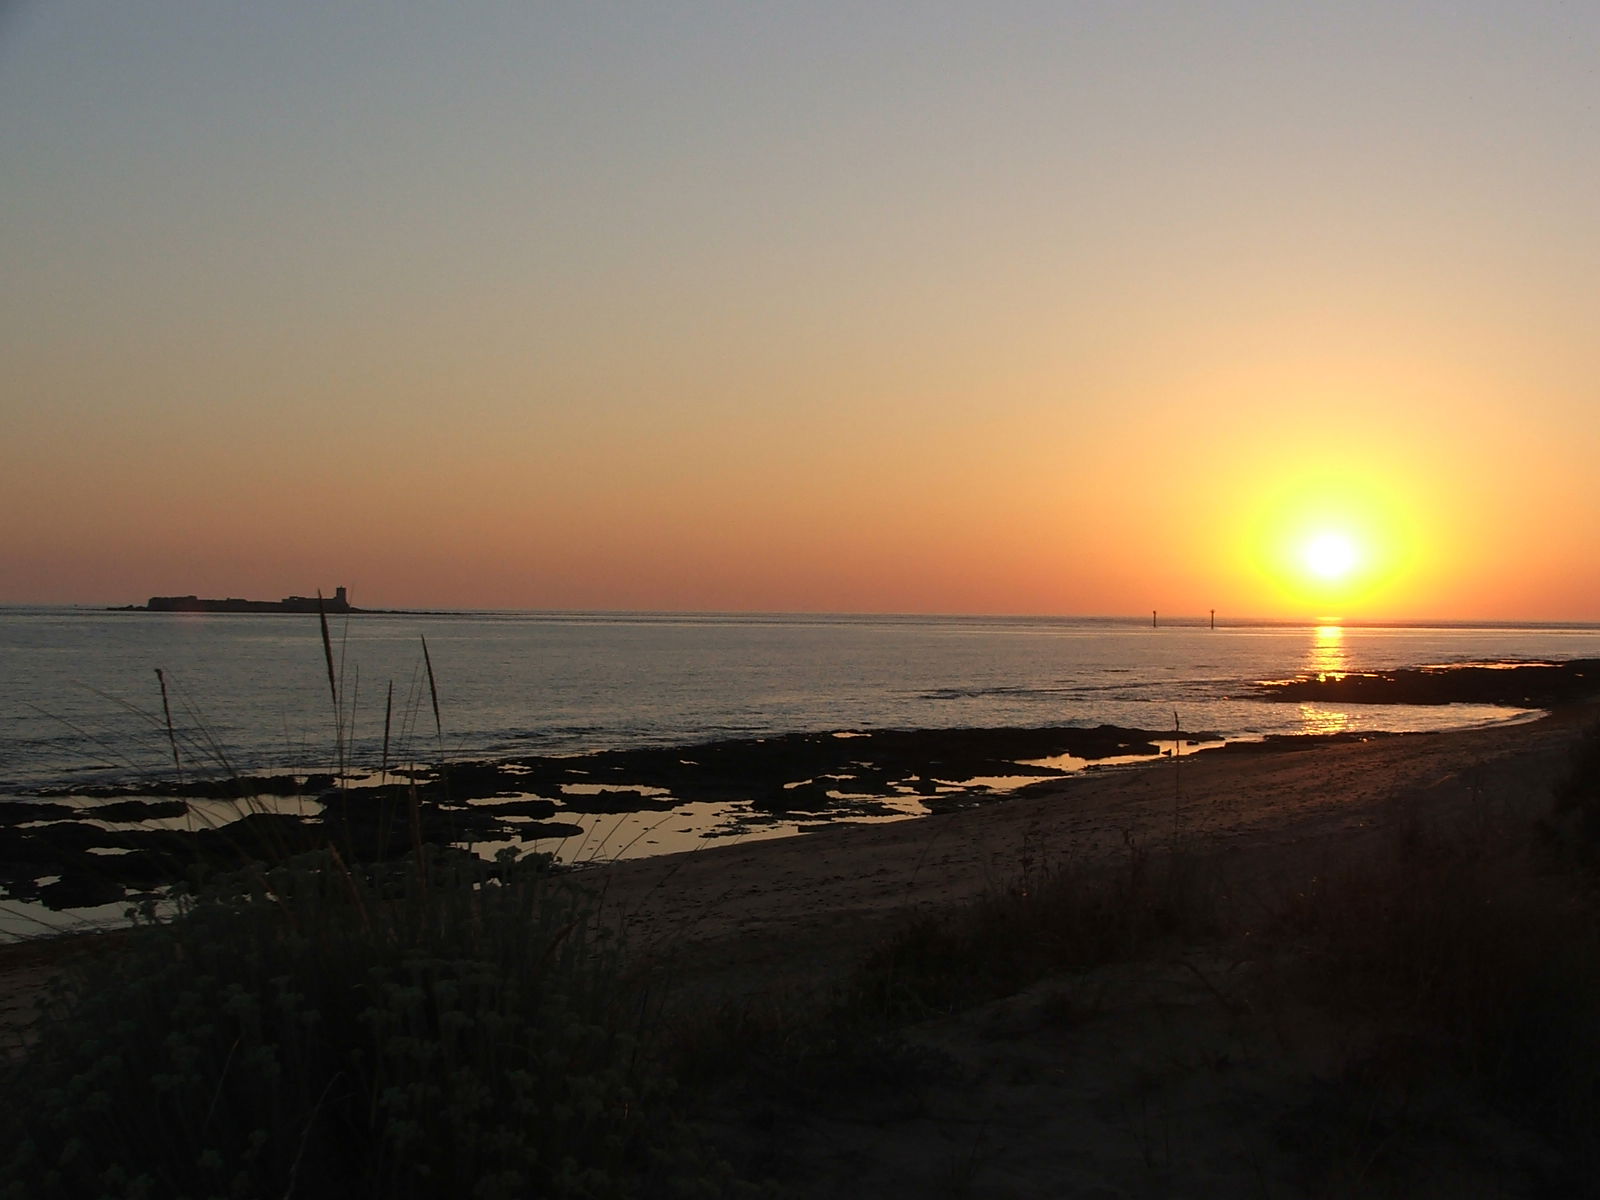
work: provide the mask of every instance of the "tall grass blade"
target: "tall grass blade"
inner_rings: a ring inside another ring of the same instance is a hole
[[[338,711],[339,701],[334,661],[329,627],[320,588],[317,595],[319,623],[331,700],[336,712]]]
[[[386,776],[388,767],[392,717],[393,683],[392,678],[388,684],[386,700],[382,750],[380,762],[380,773]]]
[[[421,641],[429,687],[433,713],[435,718],[437,737],[442,747],[442,724],[436,683],[425,635],[421,635]]]
[[[440,768],[442,774],[444,750],[443,746],[442,727],[436,681],[425,635],[419,635],[421,640],[432,708],[435,719],[436,739],[440,761]],[[412,806],[413,836],[420,847],[420,821],[415,794],[415,785],[413,781],[413,801]],[[427,887],[426,863],[423,862],[422,884]]]
[[[346,772],[346,742],[342,710],[339,699],[337,677],[328,622],[322,594],[318,588],[317,597],[317,611],[335,724],[336,754],[341,780]]]
[[[155,668],[162,699],[165,726],[173,758],[178,781],[182,782],[182,770],[181,759],[171,714],[167,687],[164,672],[161,668]]]

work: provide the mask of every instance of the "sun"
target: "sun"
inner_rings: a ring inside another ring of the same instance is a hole
[[[1315,579],[1328,583],[1337,583],[1348,579],[1361,563],[1362,555],[1354,539],[1341,531],[1321,531],[1308,538],[1301,549],[1301,561],[1306,571]]]
[[[1239,559],[1258,589],[1262,604],[1275,615],[1303,618],[1338,615],[1342,618],[1367,619],[1391,615],[1382,610],[1408,598],[1405,594],[1426,564],[1438,556],[1429,542],[1416,500],[1399,484],[1358,463],[1342,463],[1337,469],[1313,470],[1285,465],[1277,478],[1260,481],[1238,532]]]

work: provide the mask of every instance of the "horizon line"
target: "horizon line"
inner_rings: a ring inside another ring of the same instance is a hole
[[[1070,621],[1147,624],[1144,613],[980,612],[800,609],[549,608],[424,606],[409,608],[356,608],[354,615],[426,615],[515,614],[533,616],[658,617],[699,618],[825,618],[955,620]],[[1544,618],[1270,616],[1250,615],[1232,617],[1217,615],[1217,629],[1274,627],[1287,628],[1491,628],[1600,629],[1600,619]],[[121,607],[92,602],[46,602],[0,601],[0,609],[53,609],[96,612],[116,611]],[[1150,610],[1156,627],[1209,628],[1213,609],[1194,613],[1180,612],[1162,617],[1159,610]],[[199,614],[222,616],[254,616],[275,614]]]

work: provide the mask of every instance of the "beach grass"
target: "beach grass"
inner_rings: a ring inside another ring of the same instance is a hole
[[[4,1121],[11,1150],[0,1195],[443,1197],[717,1195],[726,1189],[715,1159],[697,1152],[692,1132],[672,1106],[670,1080],[652,1063],[648,998],[621,983],[615,948],[593,920],[592,896],[538,863],[471,864],[463,858],[355,869],[330,851],[265,870],[249,871],[181,898],[176,915],[143,920],[112,953],[65,975],[35,1044],[12,1072]]]

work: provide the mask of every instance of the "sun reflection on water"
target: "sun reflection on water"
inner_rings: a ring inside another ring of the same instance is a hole
[[[1330,623],[1316,627],[1308,650],[1304,668],[1307,674],[1320,679],[1343,676],[1348,670],[1348,654],[1342,626]],[[1312,734],[1329,734],[1341,732],[1350,727],[1352,717],[1346,712],[1304,703],[1299,706],[1301,725],[1304,732]]]
[[[1330,734],[1344,731],[1351,726],[1351,716],[1346,712],[1325,708],[1312,704],[1300,704],[1299,709],[1302,731],[1308,734]]]
[[[1318,677],[1337,676],[1343,675],[1348,669],[1348,655],[1344,640],[1344,631],[1340,625],[1328,624],[1315,628],[1312,643],[1308,649],[1305,669],[1308,674]]]

